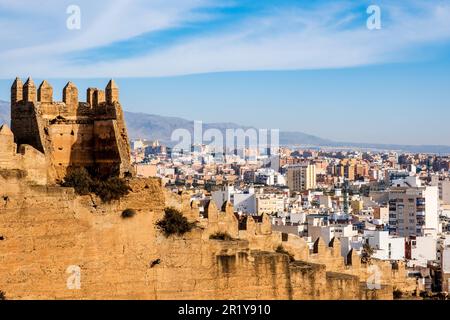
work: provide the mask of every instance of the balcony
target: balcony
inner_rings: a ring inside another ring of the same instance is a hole
[[[417,211],[416,214],[416,216],[421,217],[425,217],[425,211]]]
[[[421,198],[418,198],[416,202],[416,205],[419,206],[424,206],[425,204],[425,199]]]

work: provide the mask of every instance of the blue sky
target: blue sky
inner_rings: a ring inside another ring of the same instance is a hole
[[[50,1],[37,2],[0,0],[0,99],[8,100],[11,80],[17,75],[24,78],[30,75],[38,82],[45,78],[53,84],[57,99],[66,81],[72,80],[78,85],[82,101],[87,86],[104,86],[108,78],[114,77],[120,85],[122,102],[126,110],[176,116],[211,122],[229,121],[262,127],[304,132],[342,141],[417,144],[450,144],[450,1],[367,1],[363,0],[347,1],[249,1],[182,0]],[[81,11],[81,30],[66,29],[67,6],[77,4]],[[372,3],[381,8],[381,30],[368,30],[366,9]]]

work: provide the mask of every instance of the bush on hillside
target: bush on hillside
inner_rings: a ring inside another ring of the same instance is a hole
[[[125,196],[129,193],[130,189],[127,180],[117,177],[110,177],[105,180],[92,177],[85,168],[77,168],[69,171],[62,184],[65,187],[72,187],[78,195],[86,195],[92,192],[93,193],[100,197],[103,202],[110,202],[114,200],[118,200]]]
[[[77,169],[70,170],[64,179],[64,181],[62,184],[63,187],[70,187],[74,188],[76,193],[80,195],[86,195],[90,193],[92,186],[94,182],[87,170],[84,168],[75,168]]]
[[[165,214],[163,219],[159,220],[156,224],[158,228],[163,232],[166,237],[173,235],[182,235],[190,231],[194,228],[196,224],[192,222],[189,222],[185,216],[183,216],[181,212],[174,208],[170,207],[165,209]]]

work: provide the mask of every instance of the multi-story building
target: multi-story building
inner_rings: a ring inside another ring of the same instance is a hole
[[[438,175],[433,175],[431,179],[431,185],[436,186],[438,187],[439,191],[439,198],[442,202],[444,204],[450,205],[450,180],[446,179],[440,179]]]
[[[308,163],[303,163],[295,165],[288,166],[287,171],[287,181],[289,189],[292,192],[297,191],[301,191],[313,189],[316,187],[316,169],[315,165]]]
[[[450,289],[450,245],[443,245],[440,251],[441,253],[440,262],[441,260],[441,277],[442,291],[447,291],[447,293]]]
[[[374,230],[364,230],[364,238],[367,243],[375,250],[373,257],[378,259],[385,260],[405,260],[405,238],[401,237],[397,237],[389,236],[388,231]]]
[[[284,207],[284,198],[275,195],[259,193],[255,193],[255,189],[251,187],[246,190],[241,190],[237,189],[232,186],[223,186],[221,190],[213,191],[211,194],[212,199],[218,208],[222,208],[224,202],[228,201],[232,203],[235,211],[251,215],[267,213],[269,214],[277,212],[283,211]]]
[[[435,234],[438,230],[439,223],[438,216],[438,188],[435,186],[429,186],[425,187],[394,187],[389,190],[389,226],[391,234],[405,237],[412,236],[423,236],[431,234]]]
[[[243,192],[234,193],[233,202],[234,210],[238,212],[242,212],[248,214],[253,215],[257,213],[256,208],[256,197],[255,192],[253,188],[249,188],[249,189]]]
[[[256,194],[256,211],[258,215],[267,214],[272,214],[276,213],[283,212],[285,207],[285,199],[284,195],[268,194]]]
[[[336,175],[340,177],[344,177],[350,181],[353,181],[358,178],[365,177],[369,177],[369,165],[364,161],[356,159],[343,159],[335,168]]]
[[[413,267],[418,266],[427,267],[429,262],[438,260],[437,251],[438,244],[436,238],[432,236],[424,237],[413,237],[408,238],[406,242],[405,252],[405,256],[409,261],[409,265]]]
[[[262,184],[271,186],[274,185],[285,185],[285,180],[283,176],[278,172],[272,169],[268,168],[262,168],[257,170],[254,173],[254,182],[258,184]]]

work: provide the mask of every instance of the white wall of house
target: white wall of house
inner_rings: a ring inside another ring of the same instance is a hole
[[[306,213],[302,212],[292,212],[289,214],[290,218],[290,222],[292,223],[296,223],[301,224],[305,223],[306,219]]]
[[[245,213],[254,214],[256,214],[256,198],[255,194],[247,193],[235,193],[233,202],[235,212],[236,211],[241,211]]]
[[[425,229],[431,229],[438,230],[439,220],[438,214],[439,204],[439,190],[437,186],[427,186],[424,192],[425,198],[425,213],[426,211],[425,220]]]
[[[436,260],[437,242],[436,238],[432,237],[418,237],[414,240],[412,240],[411,255],[411,259],[414,265],[422,266],[427,267],[427,262],[432,260]]]
[[[401,237],[390,237],[388,231],[370,230],[364,230],[364,236],[369,244],[374,250],[373,257],[378,259],[385,260],[405,260],[405,238]]]
[[[450,246],[445,246],[442,250],[442,271],[443,273],[450,274]]]

